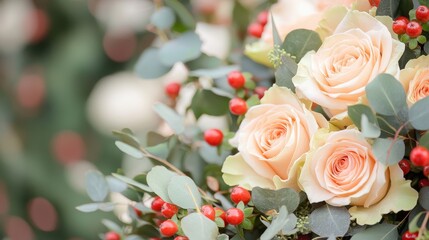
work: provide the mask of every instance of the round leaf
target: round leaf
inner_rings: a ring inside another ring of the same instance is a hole
[[[429,130],[429,120],[428,122],[429,116],[429,96],[422,99],[417,102],[410,108],[409,115],[409,120],[411,124],[415,129],[420,130]]]
[[[385,240],[397,240],[398,238],[398,233],[396,228],[397,226],[390,224],[383,223],[374,226],[363,231],[359,232],[352,236],[351,240],[366,240],[370,239]]]
[[[159,57],[162,63],[167,66],[172,66],[178,62],[185,62],[193,60],[198,58],[201,54],[201,48],[202,42],[199,37],[195,32],[187,32],[180,36],[176,39],[172,40],[167,43],[160,49],[159,53]]]
[[[150,48],[144,51],[144,52],[138,60],[135,66],[135,70],[138,76],[142,77],[144,79],[156,79],[164,75],[170,71],[171,67],[172,66],[166,66],[161,63],[159,56],[159,49],[154,48]]]
[[[216,239],[218,235],[218,228],[215,222],[212,221],[200,213],[192,213],[184,217],[181,221],[181,226],[184,233],[190,240],[212,239]]]
[[[149,186],[153,191],[154,192],[165,201],[171,203],[168,192],[168,188],[170,181],[173,177],[178,176],[177,174],[173,172],[166,169],[165,167],[161,166],[156,166],[151,169],[147,175],[147,182]]]
[[[100,202],[104,200],[106,198],[109,191],[109,187],[104,177],[100,172],[96,171],[92,171],[86,174],[86,189],[89,196],[93,201]]]
[[[314,31],[305,29],[297,29],[290,32],[286,37],[284,42],[282,46],[286,51],[286,52],[291,54],[291,55],[296,57],[296,62],[299,62],[302,57],[308,52],[312,50],[317,50],[321,46],[322,42],[320,38],[319,34]]]
[[[425,187],[421,189],[419,193],[419,202],[422,207],[427,210],[429,210],[429,187]]]
[[[201,196],[196,185],[192,179],[186,176],[173,176],[170,180],[168,187],[168,193],[169,197],[173,203],[182,208],[187,209],[193,209],[200,208],[202,203]]]
[[[316,209],[311,213],[309,218],[310,224],[310,229],[317,234],[323,237],[338,236],[343,236],[347,233],[350,223],[350,215],[346,207],[334,207],[327,204]]]
[[[138,159],[143,158],[144,155],[143,154],[140,150],[126,143],[119,141],[115,141],[115,145],[124,153],[130,155],[130,156]]]
[[[263,240],[270,240],[278,234],[289,221],[288,214],[288,212],[285,206],[281,206],[279,213],[274,219],[268,227],[261,236],[260,239]]]
[[[175,15],[172,9],[168,7],[163,7],[159,9],[151,16],[151,23],[157,27],[158,29],[163,30],[170,29],[173,25],[175,21]]]
[[[396,164],[401,160],[403,159],[405,152],[405,144],[403,140],[398,138],[397,140],[389,139],[379,138],[374,141],[373,148],[373,152],[377,160],[386,166],[388,166]]]
[[[298,193],[292,189],[285,188],[277,190],[264,189],[259,187],[252,188],[252,200],[256,208],[262,212],[267,212],[270,210],[274,209],[279,212],[282,206],[286,206],[288,212],[293,212],[298,206],[300,201]]]

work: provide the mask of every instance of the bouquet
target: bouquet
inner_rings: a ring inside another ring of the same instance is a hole
[[[243,1],[233,2],[233,27],[226,30],[238,33],[232,40],[237,50],[225,55],[207,42],[223,41],[215,34],[208,39],[199,33],[204,26],[216,31],[214,26],[196,22],[187,5],[174,0],[158,1],[148,29],[159,37],[150,47],[145,49],[135,66],[136,73],[144,80],[159,78],[178,66],[185,67],[189,75],[185,82],[170,82],[165,89],[168,100],[154,105],[154,110],[167,125],[147,134],[142,140],[129,129],[113,132],[117,139],[116,146],[127,155],[153,165],[151,169],[136,176],[125,176],[121,169],[107,176],[96,171],[86,174],[87,191],[93,202],[76,207],[82,212],[111,211],[125,203],[120,224],[104,218],[103,222],[108,230],[99,237],[106,240],[171,239],[177,240],[300,239],[352,239],[419,240],[428,239],[429,199],[429,54],[429,16],[428,1],[394,0],[304,1],[280,0],[276,3],[266,2],[255,8],[245,8]],[[116,193],[127,199],[126,203],[106,200],[110,193]],[[217,8],[204,9],[206,19],[212,19]]]

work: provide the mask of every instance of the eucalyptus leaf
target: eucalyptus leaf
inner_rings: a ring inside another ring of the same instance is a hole
[[[215,239],[216,239],[219,233],[216,223],[212,221],[200,213],[191,213],[183,218],[181,221],[181,226],[184,233],[190,240]]]
[[[314,31],[306,29],[297,29],[290,32],[286,37],[281,47],[286,50],[286,52],[297,58],[294,60],[298,63],[304,55],[308,52],[313,50],[316,51],[321,46],[322,42],[319,34]]]
[[[105,178],[100,172],[96,171],[91,171],[86,174],[86,189],[88,194],[91,199],[92,200],[96,202],[100,202],[104,200],[109,192],[109,187]]]
[[[190,76],[199,77],[218,78],[226,76],[226,75],[232,71],[239,70],[239,67],[235,65],[230,65],[232,66],[223,66],[215,68],[203,69],[194,70],[189,72],[189,74]]]
[[[125,183],[137,188],[145,192],[152,192],[152,189],[148,186],[134,180],[124,176],[114,173],[112,173],[113,176],[118,179]]]
[[[218,58],[213,56],[208,56],[207,54],[203,53],[197,59],[187,62],[186,65],[191,71],[201,69],[215,69],[221,67],[223,63],[221,62],[223,61]]]
[[[362,116],[364,115],[366,116],[368,121],[373,124],[377,122],[375,114],[372,112],[371,108],[366,105],[362,104],[355,104],[357,105],[348,106],[348,115],[355,125],[361,130],[362,128],[361,124]]]
[[[168,188],[170,181],[173,177],[178,176],[178,174],[171,171],[162,166],[156,166],[151,169],[147,175],[147,182],[149,186],[153,191],[155,193],[163,200],[170,203],[172,202],[169,197],[168,190]]]
[[[176,134],[180,134],[184,132],[185,129],[184,124],[184,118],[175,111],[169,107],[162,103],[156,103],[153,108],[154,108],[155,112],[165,121]]]
[[[419,145],[420,145],[428,149],[429,149],[429,132],[426,132],[419,140]]]
[[[174,0],[164,0],[163,2],[169,7],[174,10],[179,19],[186,27],[190,29],[194,29],[196,25],[194,18],[186,8],[180,1]]]
[[[389,116],[396,116],[401,119],[405,121],[407,116],[402,116],[401,112],[407,112],[403,109],[407,109],[406,99],[406,95],[403,87],[401,83],[390,74],[379,74],[375,79],[366,86],[366,94],[369,102],[372,108],[378,113]]]
[[[170,181],[168,185],[168,193],[169,197],[174,204],[182,208],[187,209],[196,209],[201,207],[202,202],[201,195],[199,192],[198,188],[192,179],[186,176],[173,176]]]
[[[429,187],[424,187],[420,189],[419,196],[419,200],[418,198],[419,203],[425,210],[429,210]]]
[[[281,64],[278,67],[275,71],[275,75],[276,83],[279,86],[283,86],[288,88],[295,92],[295,87],[292,81],[292,79],[296,74],[298,66],[294,60],[288,56],[281,56],[282,60]]]
[[[213,91],[205,89],[199,89],[195,94],[192,99],[191,104],[191,108],[194,114],[197,119],[203,114],[214,116],[221,116],[227,114],[229,110],[228,104],[230,99],[228,97],[217,95]]]
[[[221,234],[217,236],[216,240],[229,240],[229,236],[225,234]]]
[[[121,192],[127,189],[127,185],[126,183],[115,178],[111,176],[106,176],[106,180],[109,186],[110,191],[113,192]]]
[[[120,131],[112,131],[113,135],[119,139],[117,140],[119,140],[127,144],[136,148],[139,148],[140,146],[140,141],[134,136],[132,131],[129,129],[125,128]]]
[[[172,66],[167,66],[161,63],[161,61],[159,57],[159,49],[155,48],[148,48],[150,49],[146,49],[138,60],[135,66],[135,72],[136,72],[138,76],[142,77],[144,79],[156,79],[164,75],[170,71],[171,67]]]
[[[89,212],[94,212],[98,210],[98,207],[99,203],[87,203],[89,204],[84,204],[76,207],[76,209],[82,212],[88,213]]]
[[[143,153],[137,148],[134,147],[128,144],[121,141],[115,141],[115,144],[119,150],[120,150],[124,153],[129,155],[137,159],[140,159],[144,157]]]
[[[397,14],[399,5],[400,4],[400,0],[382,0],[377,8],[376,15],[379,16],[390,16],[391,18],[395,18]]]
[[[198,35],[194,32],[190,31],[185,33],[181,35],[177,38],[170,41],[163,45],[159,52],[159,56],[161,63],[167,66],[172,66],[179,62],[185,62],[193,60],[198,58],[201,54],[201,50],[202,42]]]
[[[372,150],[377,160],[386,166],[396,165],[399,161],[403,159],[405,152],[405,144],[403,140],[401,139],[397,139],[395,140],[391,139],[379,138],[374,141],[372,148]]]
[[[412,105],[409,111],[409,120],[411,124],[415,129],[425,131],[425,130],[429,130],[429,96],[426,97],[418,101]]]
[[[397,240],[398,238],[397,226],[391,224],[383,223],[371,227],[352,236],[351,240],[367,240],[371,239],[384,240]]]
[[[424,211],[422,211],[415,215],[409,223],[409,227],[408,227],[410,232],[417,232],[419,230],[420,226],[422,223],[422,216],[427,213]],[[411,216],[410,217],[411,219]]]
[[[102,221],[101,221],[104,226],[110,230],[115,232],[117,233],[121,233],[122,231],[121,227],[119,225],[112,221],[108,219],[102,219]]]
[[[152,15],[150,20],[152,24],[156,26],[157,28],[161,30],[165,30],[170,29],[173,25],[175,21],[175,16],[174,12],[171,8],[167,7],[161,7],[153,14]]]
[[[270,14],[272,25],[272,31],[274,43],[276,45],[281,46],[281,45],[283,41],[280,36],[278,32],[276,24],[274,18],[272,14]]]
[[[368,118],[364,113],[361,117],[361,131],[363,135],[367,138],[377,138],[380,136],[381,132],[381,131],[376,122],[375,120],[375,123],[371,123],[368,119]]]
[[[113,211],[115,206],[116,206],[116,203],[110,202],[106,202],[104,203],[99,203],[98,205],[98,209],[105,212],[109,212]]]
[[[310,229],[315,233],[323,237],[338,236],[344,236],[347,232],[349,228],[350,222],[350,215],[346,207],[336,207],[325,204],[325,205],[316,209],[311,213],[309,217]]]
[[[278,215],[274,217],[273,221],[271,223],[260,237],[261,240],[270,240],[278,234],[288,222],[289,220],[288,216],[288,212],[286,206],[281,206]]]
[[[276,190],[265,189],[258,187],[252,188],[252,200],[255,206],[259,211],[263,212],[267,212],[274,209],[279,212],[282,206],[286,206],[288,212],[294,212],[299,204],[299,195],[295,190],[287,188],[280,189]]]
[[[283,234],[288,235],[294,234],[297,230],[296,227],[298,220],[298,219],[295,214],[291,213],[288,216],[288,220],[286,224],[283,226],[282,230],[281,230]]]

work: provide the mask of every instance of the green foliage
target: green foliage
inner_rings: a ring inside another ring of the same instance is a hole
[[[143,158],[144,155],[143,154],[139,149],[120,141],[115,141],[115,144],[119,150],[123,151],[122,152],[131,156],[138,159]]]
[[[411,106],[409,113],[409,120],[411,124],[415,129],[420,130],[429,130],[429,123],[428,118],[429,120],[429,107],[428,109],[429,103],[429,96],[420,100]]]
[[[169,197],[174,204],[182,208],[187,209],[196,209],[201,207],[202,203],[202,199],[197,187],[192,179],[186,176],[173,176],[168,185],[168,193]]]
[[[419,225],[421,224],[422,220],[422,216],[427,213],[425,211],[421,211],[413,217],[413,219],[409,222],[409,226],[408,227],[410,232],[416,232],[418,231],[420,227]]]
[[[229,112],[229,106],[228,108],[229,99],[228,97],[217,95],[213,91],[205,89],[201,89],[197,91],[192,99],[191,108],[197,120],[201,115],[205,114],[213,116],[219,116],[224,115]]]
[[[394,18],[397,16],[398,9],[400,2],[400,0],[381,0],[376,12],[376,15],[381,16],[385,15]]]
[[[202,42],[198,35],[192,31],[184,33],[175,39],[171,40],[162,46],[159,51],[159,57],[160,61],[163,65],[171,67],[178,62],[185,62],[194,60],[198,58],[201,54],[201,48]]]
[[[190,61],[187,62],[186,65],[191,71],[195,70],[208,69],[215,69],[221,67],[223,63],[222,62],[219,58],[211,56],[206,55],[208,54],[202,53],[197,59]]]
[[[290,54],[295,57],[295,61],[298,63],[304,55],[308,52],[313,50],[316,51],[321,46],[322,42],[320,38],[319,34],[314,31],[305,29],[297,29],[290,32],[286,37],[281,47],[286,50],[286,52]]]
[[[169,7],[174,10],[177,16],[180,21],[186,28],[191,29],[191,30],[195,28],[196,24],[194,18],[186,8],[180,1],[176,0],[164,0],[164,3]]]
[[[361,130],[362,128],[361,124],[362,116],[365,115],[370,123],[376,123],[376,117],[375,115],[369,106],[362,104],[355,104],[357,105],[348,106],[348,115],[355,125]]]
[[[114,177],[110,176],[106,176],[105,178],[109,186],[110,191],[113,192],[121,192],[127,189],[127,184],[125,182],[121,181],[118,179]]]
[[[181,226],[183,231],[187,237],[191,240],[196,239],[194,240],[201,239],[216,239],[218,235],[218,228],[215,222],[212,221],[200,213],[191,213],[183,218],[181,221]]]
[[[150,49],[146,49],[138,60],[135,66],[135,71],[137,75],[145,79],[156,79],[164,75],[169,72],[172,66],[167,66],[163,64],[162,63],[160,57],[160,50],[156,48],[148,48]]]
[[[300,200],[298,193],[292,189],[286,188],[281,189],[277,190],[264,189],[259,187],[252,188],[252,200],[255,206],[259,211],[263,212],[267,212],[274,209],[274,210],[279,211],[282,206],[286,207],[288,212],[294,212],[297,208],[299,204]]]
[[[99,202],[103,201],[107,196],[109,192],[109,188],[107,182],[104,177],[100,172],[96,171],[91,171],[86,174],[86,179],[85,177],[86,183],[86,187],[88,195],[91,199],[92,201]]]
[[[292,214],[288,214],[288,211],[286,206],[281,206],[278,215],[276,215],[271,223],[260,237],[261,240],[270,240],[278,234],[288,223],[292,221],[293,217],[289,217],[291,216],[295,216]]]
[[[405,144],[403,140],[401,139],[395,139],[397,140],[389,139],[379,138],[374,141],[372,148],[372,150],[377,160],[386,166],[396,165],[399,161],[403,159],[405,152]]]
[[[165,121],[176,134],[180,134],[184,132],[185,129],[184,124],[184,118],[181,116],[175,111],[169,107],[162,103],[156,103],[153,108],[154,108],[155,112]]]
[[[109,212],[113,210],[115,206],[115,203],[108,202],[102,203],[104,202],[98,202],[94,203],[84,204],[76,207],[76,209],[82,212],[93,212],[99,210],[106,212]]]
[[[145,192],[152,192],[152,189],[148,186],[134,180],[124,176],[114,173],[112,173],[113,176],[118,179],[127,184],[137,188],[138,189]]]
[[[429,210],[429,187],[424,187],[420,189],[419,196],[419,203],[425,210]]]
[[[218,78],[226,76],[229,72],[236,70],[238,70],[238,66],[237,66],[231,65],[233,66],[223,66],[215,68],[206,69],[202,69],[194,70],[189,73],[190,76],[197,77],[206,77],[215,79]]]
[[[397,240],[398,238],[398,233],[395,225],[384,223],[380,224],[378,224],[367,229],[363,231],[359,232],[352,236],[351,240],[366,240],[370,239],[385,240]]]
[[[381,132],[381,130],[378,125],[376,120],[372,120],[375,122],[370,122],[368,118],[364,113],[361,117],[361,131],[364,136],[368,138],[376,138],[380,136]]]
[[[147,182],[149,186],[153,191],[155,193],[159,196],[165,201],[170,203],[172,202],[169,196],[168,191],[168,187],[172,178],[176,176],[178,176],[179,175],[166,169],[165,167],[161,166],[156,166],[151,169],[151,170],[147,175]]]
[[[429,149],[429,132],[426,132],[419,140],[419,145],[420,145],[428,149]]]
[[[171,28],[174,24],[176,19],[175,18],[174,12],[171,8],[167,7],[162,7],[159,9],[153,14],[152,15],[150,20],[152,24],[161,30],[166,30]]]
[[[315,233],[322,237],[340,237],[344,236],[347,232],[349,228],[350,222],[350,215],[346,207],[336,207],[325,204],[325,205],[316,209],[311,213],[309,218],[310,224],[310,229]]]

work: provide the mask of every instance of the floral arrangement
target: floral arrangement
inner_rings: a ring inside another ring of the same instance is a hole
[[[109,192],[117,192],[129,199],[126,215],[131,219],[121,226],[109,220],[102,221],[110,231],[99,236],[105,240],[132,239],[216,240],[259,239],[404,239],[429,239],[428,223],[429,215],[429,81],[429,44],[425,42],[429,32],[429,2],[404,0],[376,1],[361,0],[307,1],[280,0],[272,5],[262,3],[259,14],[253,14],[245,36],[241,37],[244,55],[237,51],[224,59],[203,52],[205,41],[196,32],[196,22],[185,5],[173,0],[157,1],[158,7],[151,17],[151,30],[161,39],[144,51],[136,66],[136,71],[143,79],[153,79],[166,74],[178,64],[183,64],[190,73],[186,81],[169,83],[166,87],[168,102],[155,104],[154,109],[168,126],[147,134],[144,143],[128,129],[114,132],[117,147],[127,155],[154,163],[151,169],[136,176],[125,176],[121,170],[108,176],[95,172],[88,173],[86,181],[89,196],[94,202],[76,207],[81,211],[112,211],[120,202],[105,202]],[[200,127],[199,122],[204,116],[215,116],[226,121],[224,129]],[[241,3],[235,2],[234,13],[240,15]]]

